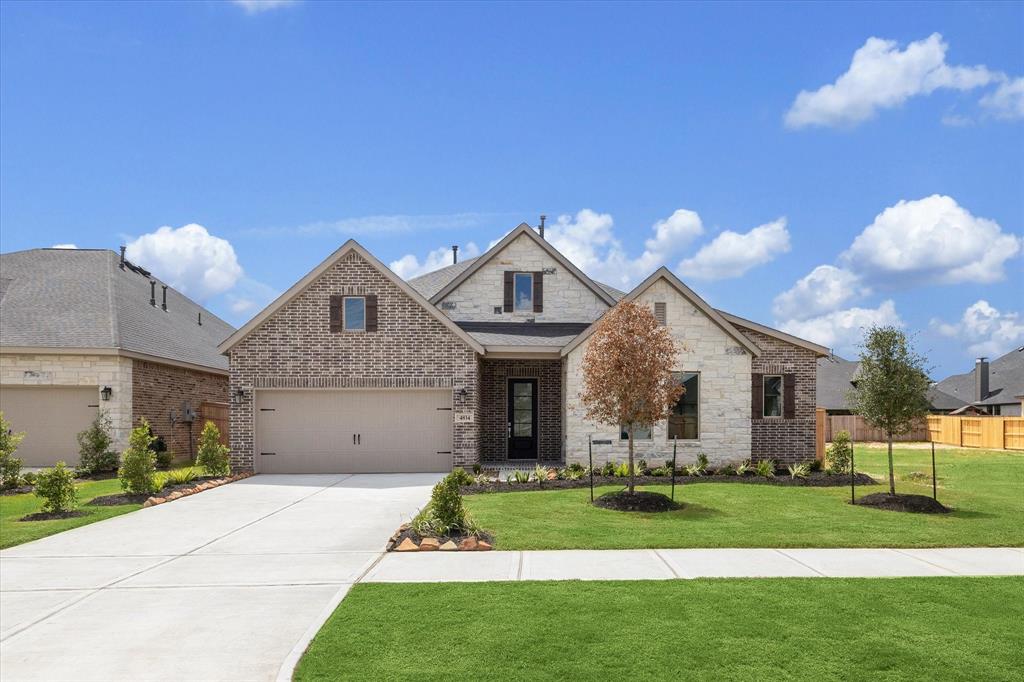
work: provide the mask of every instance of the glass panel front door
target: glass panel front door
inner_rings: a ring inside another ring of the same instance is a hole
[[[508,459],[537,459],[537,379],[510,379],[508,383]]]

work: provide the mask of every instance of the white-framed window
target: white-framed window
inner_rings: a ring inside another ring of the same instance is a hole
[[[668,427],[667,436],[670,441],[674,438],[681,440],[700,440],[699,422],[700,374],[696,372],[678,372],[673,374],[685,390],[677,402],[668,420]]]
[[[763,378],[763,417],[781,417],[783,414],[783,376],[779,375],[765,375]]]
[[[532,312],[534,308],[533,293],[533,273],[514,273],[513,295],[514,299],[514,311],[519,312]]]
[[[346,331],[365,331],[366,327],[366,301],[364,297],[343,297],[343,329]]]
[[[652,427],[648,426],[636,425],[634,428],[634,441],[639,440],[652,440]],[[620,440],[628,441],[629,436],[628,431],[628,425],[624,424],[620,426]]]

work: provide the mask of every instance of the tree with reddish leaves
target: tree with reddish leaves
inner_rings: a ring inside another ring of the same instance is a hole
[[[603,316],[589,340],[582,362],[583,386],[580,397],[588,419],[602,423],[625,427],[628,435],[629,494],[635,493],[634,432],[637,427],[651,427],[654,423],[667,419],[684,390],[672,373],[677,358],[677,347],[667,327],[660,326],[651,310],[644,305],[624,299]]]

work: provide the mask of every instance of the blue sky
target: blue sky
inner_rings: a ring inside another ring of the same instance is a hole
[[[0,249],[7,251],[60,244],[112,248],[127,242],[134,258],[235,324],[241,324],[351,236],[405,275],[446,259],[436,250],[454,243],[482,249],[520,222],[547,213],[553,240],[593,276],[624,288],[663,263],[717,307],[812,338],[851,356],[864,323],[897,322],[914,333],[940,376],[968,369],[974,354],[996,355],[1024,342],[1024,4],[523,4],[374,4],[199,2],[184,3],[3,3],[0,7]]]

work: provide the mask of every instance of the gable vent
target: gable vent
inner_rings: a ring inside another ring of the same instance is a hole
[[[654,302],[654,315],[659,325],[666,326],[667,322],[667,304],[664,302]]]

